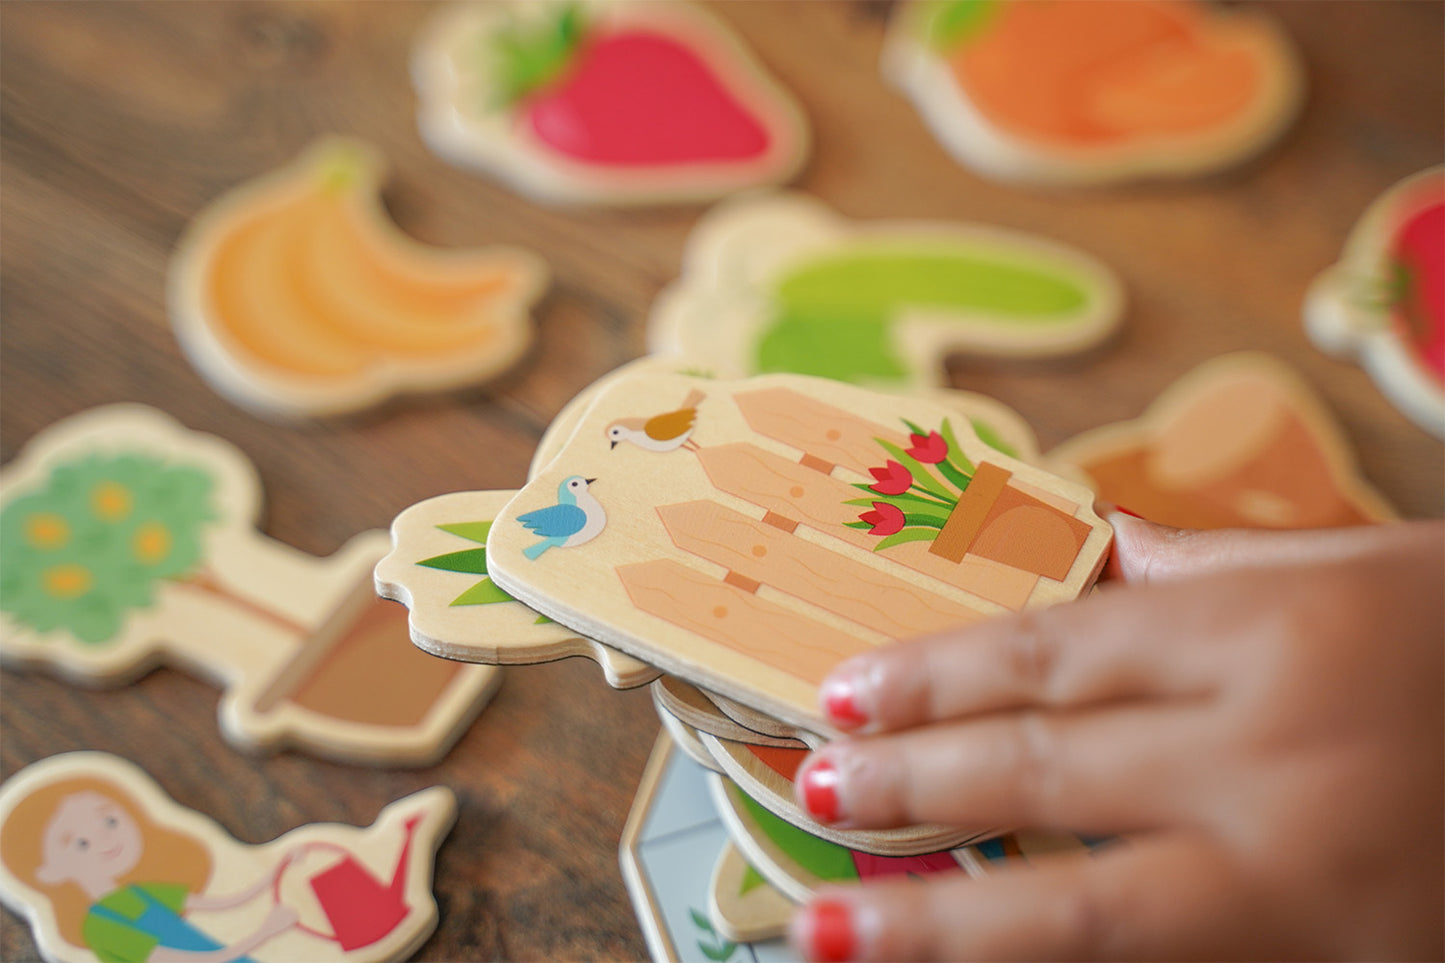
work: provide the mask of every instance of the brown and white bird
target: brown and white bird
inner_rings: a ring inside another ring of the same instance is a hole
[[[626,441],[646,450],[656,452],[669,452],[685,446],[696,451],[698,446],[689,440],[695,426],[697,407],[705,397],[702,391],[693,388],[684,400],[680,408],[648,418],[625,418],[614,421],[606,428],[606,434],[614,449],[620,442]]]

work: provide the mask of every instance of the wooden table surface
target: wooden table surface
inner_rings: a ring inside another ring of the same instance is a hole
[[[95,405],[144,401],[239,446],[257,465],[269,506],[264,532],[311,554],[328,555],[359,530],[385,527],[406,506],[444,491],[517,487],[548,419],[582,386],[644,350],[644,320],[657,290],[677,274],[682,246],[702,207],[620,213],[544,208],[433,157],[417,137],[407,49],[429,3],[30,3],[0,4],[0,151],[0,457],[7,461],[46,424]],[[1443,446],[1397,414],[1358,368],[1322,356],[1304,338],[1300,301],[1313,274],[1332,262],[1357,214],[1396,179],[1441,161],[1445,148],[1445,6],[1438,2],[1297,2],[1269,5],[1301,47],[1311,92],[1300,119],[1277,147],[1247,169],[1201,183],[1107,191],[1047,192],[992,185],[954,164],[877,72],[887,2],[716,2],[715,6],[804,105],[816,137],[813,157],[797,183],[851,217],[932,217],[980,221],[1049,235],[1099,255],[1122,275],[1131,299],[1123,335],[1090,358],[1048,366],[952,364],[953,383],[999,397],[1032,422],[1046,450],[1087,427],[1134,416],[1169,382],[1207,358],[1244,347],[1268,350],[1295,366],[1338,414],[1368,477],[1407,517],[1442,515]],[[440,926],[417,956],[425,960],[641,958],[647,953],[619,874],[616,845],[658,723],[645,691],[613,692],[590,661],[509,669],[501,692],[438,766],[399,771],[332,764],[294,753],[247,757],[222,741],[216,723],[217,688],[174,670],[161,670],[122,690],[83,690],[40,672],[4,672],[0,776],[55,752],[92,747],[142,763],[177,801],[215,817],[242,841],[262,842],[308,821],[368,823],[388,800],[437,782],[457,791],[461,813],[436,865]],[[287,161],[321,132],[351,132],[376,142],[395,165],[384,200],[404,230],[433,245],[518,244],[549,260],[556,281],[537,313],[540,345],[515,375],[486,390],[417,401],[351,419],[284,425],[263,422],[217,397],[184,360],[168,325],[163,296],[167,258],[187,220],[224,189]],[[6,961],[37,958],[29,930],[5,913],[0,952]]]

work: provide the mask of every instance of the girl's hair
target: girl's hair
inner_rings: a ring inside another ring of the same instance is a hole
[[[155,822],[130,793],[106,777],[89,775],[67,778],[41,787],[18,802],[0,827],[0,859],[15,877],[50,898],[57,926],[63,938],[77,947],[86,947],[81,930],[93,901],[74,881],[51,885],[40,880],[37,873],[44,860],[44,833],[62,802],[68,797],[81,792],[96,792],[117,804],[136,822],[142,841],[142,854],[135,868],[117,883],[158,882],[181,884],[193,892],[203,890],[212,872],[212,857],[208,849],[195,837]]]

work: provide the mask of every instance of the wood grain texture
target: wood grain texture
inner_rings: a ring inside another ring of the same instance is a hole
[[[0,3],[0,461],[46,425],[89,406],[125,400],[148,402],[237,445],[257,464],[269,504],[265,533],[310,554],[327,555],[360,530],[385,527],[407,506],[442,492],[519,487],[542,429],[580,388],[642,351],[651,298],[679,272],[683,245],[701,207],[619,213],[543,208],[433,157],[416,136],[407,47],[431,3]],[[1404,419],[1356,366],[1324,357],[1305,339],[1299,304],[1313,276],[1334,261],[1359,213],[1392,182],[1441,160],[1445,131],[1445,5],[1434,3],[1312,0],[1268,5],[1301,47],[1310,97],[1296,126],[1255,164],[1205,182],[1098,192],[1028,191],[991,184],[959,168],[933,140],[907,102],[877,77],[887,3],[874,0],[711,4],[802,103],[815,132],[814,155],[796,184],[852,218],[972,219],[1049,236],[1098,256],[1121,274],[1130,300],[1120,336],[1089,358],[1063,364],[1004,365],[958,359],[949,367],[953,385],[999,397],[1031,422],[1045,451],[1086,428],[1137,417],[1165,386],[1206,359],[1241,347],[1267,350],[1294,366],[1337,416],[1366,476],[1407,518],[1445,514],[1445,447]],[[88,692],[40,673],[0,677],[0,777],[53,752],[93,747],[143,762],[178,802],[213,816],[243,841],[257,842],[318,818],[367,824],[387,800],[440,781],[459,793],[458,823],[438,854],[439,927],[418,960],[642,958],[647,952],[620,878],[615,845],[658,725],[646,692],[612,692],[592,665],[574,660],[509,671],[499,695],[440,765],[416,771],[373,771],[289,754],[252,760],[226,746],[215,726],[216,688],[163,670],[120,692]],[[183,359],[167,324],[163,296],[167,257],[189,218],[228,187],[284,163],[323,132],[352,133],[377,143],[393,164],[384,199],[401,229],[429,245],[522,245],[549,261],[555,284],[537,310],[538,342],[516,373],[488,389],[404,404],[354,419],[278,427],[250,416],[213,394]],[[28,930],[7,913],[0,928],[0,959],[37,960]]]

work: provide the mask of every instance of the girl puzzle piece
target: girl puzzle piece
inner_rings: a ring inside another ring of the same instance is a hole
[[[361,141],[334,137],[320,139],[289,166],[230,190],[201,213],[183,235],[169,269],[169,312],[179,343],[204,377],[226,398],[260,414],[276,416],[322,416],[357,410],[400,393],[431,391],[474,385],[495,377],[519,360],[532,339],[529,311],[547,285],[547,268],[536,256],[515,248],[436,249],[404,236],[386,214],[378,196],[385,164],[379,152]]]
[[[1087,431],[1050,452],[1047,463],[1060,470],[1069,465],[1089,480],[1101,498],[1162,524],[1188,528],[1313,528],[1387,521],[1397,514],[1361,474],[1342,431],[1318,397],[1292,369],[1267,354],[1244,352],[1214,358],[1179,379],[1157,398],[1139,419]]]
[[[658,295],[648,323],[651,351],[686,359],[726,378],[777,372],[808,374],[881,388],[917,389],[944,385],[943,360],[950,353],[1017,358],[1043,358],[1075,353],[1096,346],[1114,332],[1123,314],[1123,288],[1109,268],[1077,250],[1033,236],[986,226],[940,222],[849,222],[806,194],[771,192],[733,199],[705,213],[688,240],[681,277]]]
[[[435,852],[454,819],[455,797],[443,786],[422,790],[388,805],[369,828],[312,823],[262,845],[241,844],[210,818],[176,804],[138,766],[99,751],[55,755],[25,768],[0,786],[0,900],[29,921],[42,955],[56,963],[160,959],[175,963],[223,958],[248,963],[297,960],[372,963],[406,959],[434,930],[438,913],[431,891]]]
[[[1054,185],[1097,185],[1142,178],[1185,177],[1215,172],[1249,159],[1278,137],[1297,113],[1303,97],[1302,72],[1289,39],[1269,18],[1257,12],[1186,0],[929,0],[899,6],[890,27],[883,59],[883,74],[911,100],[941,145],[962,164],[995,179]]]
[[[487,571],[502,589],[548,617],[688,681],[809,731],[830,732],[816,706],[816,687],[833,664],[873,646],[982,619],[991,614],[1075,598],[1091,585],[1103,564],[1112,533],[1092,511],[1091,492],[985,445],[962,416],[933,399],[892,397],[825,380],[783,374],[733,382],[659,374],[619,379],[598,395],[560,454],[509,503],[487,533]]]
[[[384,532],[363,532],[330,558],[311,557],[257,533],[261,489],[253,467],[236,448],[212,436],[192,432],[158,410],[128,403],[94,409],[59,422],[37,436],[0,475],[0,659],[14,666],[42,665],[82,682],[122,683],[164,662],[196,673],[225,687],[219,710],[224,735],[246,748],[296,747],[337,759],[372,764],[425,764],[442,756],[501,682],[498,669],[441,662],[417,652],[407,638],[405,609],[376,599],[368,575],[387,547]]]
[[[460,4],[444,9],[418,37],[412,71],[420,102],[418,117],[421,134],[436,153],[455,164],[492,175],[519,192],[544,202],[616,205],[708,201],[739,189],[787,182],[803,164],[808,148],[808,128],[797,105],[721,22],[695,4],[595,0],[591,2]]]
[[[1351,232],[1339,262],[1321,275],[1311,287],[1304,305],[1306,331],[1317,346],[1332,355],[1357,357],[1388,399],[1420,427],[1445,440],[1445,167],[1435,167],[1401,181],[1373,203]]]

